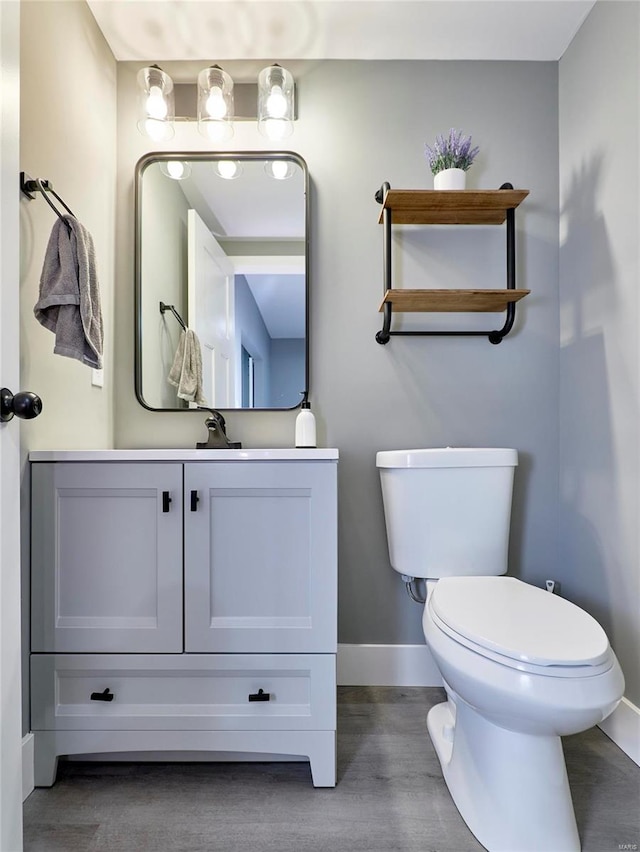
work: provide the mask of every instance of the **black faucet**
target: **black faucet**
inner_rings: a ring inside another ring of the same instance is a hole
[[[225,420],[221,413],[215,410],[209,410],[209,417],[204,421],[208,429],[208,438],[206,442],[197,442],[196,449],[241,449],[241,442],[231,442],[226,435]]]

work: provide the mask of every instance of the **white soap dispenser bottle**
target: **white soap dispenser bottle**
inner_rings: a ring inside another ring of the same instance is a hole
[[[306,397],[301,404],[301,409],[295,421],[295,448],[316,448],[316,427],[315,418],[310,409],[310,404]]]

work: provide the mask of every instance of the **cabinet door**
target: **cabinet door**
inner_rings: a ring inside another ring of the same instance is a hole
[[[241,652],[334,653],[336,649],[337,543],[336,467],[335,463],[265,462],[237,462],[195,463],[185,465],[185,650],[191,652]]]
[[[40,652],[181,652],[182,644],[182,465],[167,463],[33,463],[32,468],[32,651]]]

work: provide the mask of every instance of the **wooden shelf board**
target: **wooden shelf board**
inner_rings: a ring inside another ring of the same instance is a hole
[[[384,303],[391,302],[394,312],[501,312],[506,310],[508,303],[518,301],[531,292],[526,289],[503,289],[493,290],[465,289],[391,289],[386,292],[378,311],[383,311]]]
[[[516,208],[530,192],[527,190],[388,190],[383,201],[379,222],[382,223],[384,208],[391,211],[392,224],[500,225],[505,222],[507,210]]]

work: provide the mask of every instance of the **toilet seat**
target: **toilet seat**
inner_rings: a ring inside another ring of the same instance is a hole
[[[440,579],[434,587],[427,604],[430,615],[437,627],[457,642],[482,656],[516,669],[554,677],[587,677],[599,674],[611,668],[613,656],[605,633],[598,623],[587,613],[567,600],[511,577],[493,576],[489,577],[449,577]]]

